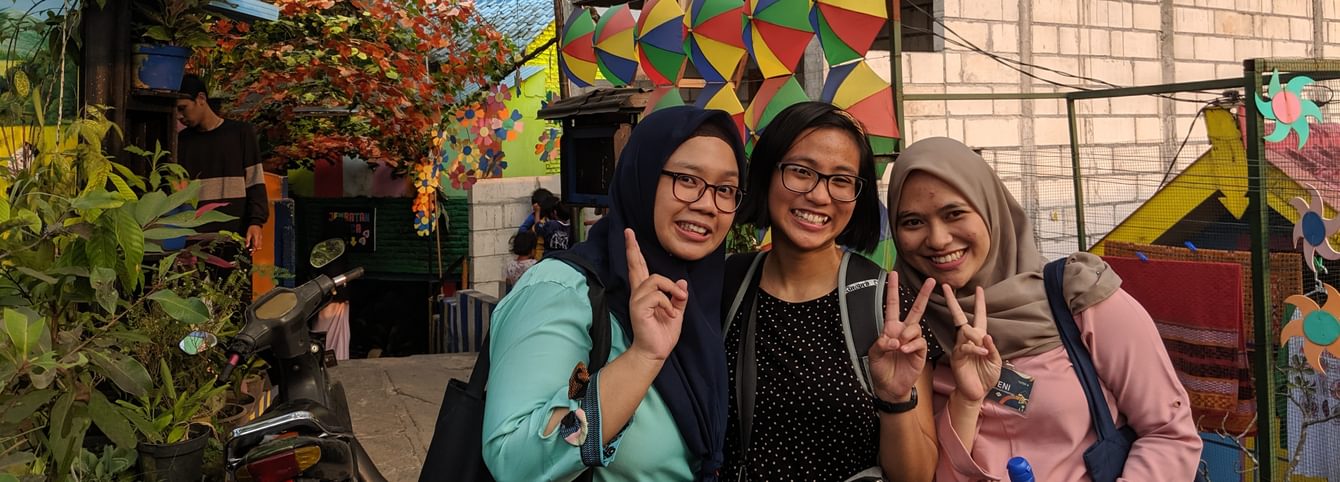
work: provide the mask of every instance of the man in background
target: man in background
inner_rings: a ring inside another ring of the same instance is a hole
[[[178,133],[178,148],[174,157],[186,170],[191,179],[199,180],[201,184],[199,199],[201,205],[212,203],[225,203],[218,211],[236,217],[233,221],[207,224],[196,229],[200,233],[234,232],[244,236],[244,247],[249,254],[259,248],[262,241],[262,227],[269,218],[268,200],[256,133],[249,123],[221,118],[210,105],[209,93],[204,83],[196,74],[186,74],[180,87],[184,98],[178,99],[176,108],[179,122],[186,127]],[[217,253],[229,262],[233,262],[237,253]]]

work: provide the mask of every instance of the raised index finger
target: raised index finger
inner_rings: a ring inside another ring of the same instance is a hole
[[[649,272],[644,258],[641,252],[633,230],[625,227],[624,234],[626,245],[626,258],[628,270],[628,279],[631,287],[637,287],[649,277]]]

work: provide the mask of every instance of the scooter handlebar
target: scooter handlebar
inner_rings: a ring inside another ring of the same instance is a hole
[[[332,281],[336,287],[340,287],[345,286],[348,282],[362,277],[364,273],[364,268],[360,267],[357,267],[345,273],[335,276]]]

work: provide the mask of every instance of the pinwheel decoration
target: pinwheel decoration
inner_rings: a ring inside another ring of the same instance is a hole
[[[659,86],[652,91],[647,101],[647,106],[642,113],[643,117],[653,112],[660,109],[673,106],[684,105],[682,94],[675,86]]]
[[[1279,81],[1279,73],[1276,69],[1272,74],[1268,90],[1269,100],[1264,99],[1258,95],[1255,100],[1257,108],[1265,119],[1275,121],[1274,130],[1263,139],[1273,142],[1281,142],[1292,132],[1298,132],[1298,146],[1300,150],[1306,143],[1311,132],[1306,117],[1312,117],[1320,122],[1322,118],[1321,109],[1312,101],[1302,97],[1303,88],[1315,81],[1303,75],[1294,77],[1282,88]]]
[[[594,84],[598,70],[594,42],[595,23],[587,9],[578,9],[573,11],[564,28],[559,54],[559,65],[564,74],[579,87],[587,87]]]
[[[722,110],[729,114],[735,123],[742,137],[745,133],[743,124],[744,108],[739,101],[733,85],[729,83],[708,83],[700,92],[695,105],[700,108]]]
[[[746,10],[749,16],[745,26],[743,39],[750,54],[757,63],[762,74],[766,78],[778,77],[793,74],[814,32],[809,17],[813,0],[747,0]]]
[[[608,9],[596,25],[593,38],[598,68],[604,77],[616,86],[625,86],[632,83],[636,75],[638,63],[633,33],[636,22],[626,3]]]
[[[891,85],[878,76],[865,61],[861,60],[833,67],[830,71],[822,92],[821,100],[831,103],[847,111],[862,124],[876,153],[892,152],[894,139],[900,136],[896,125]]]
[[[764,80],[744,114],[744,122],[752,138],[758,136],[777,114],[791,105],[809,100],[804,91],[793,75],[771,78]]]
[[[1316,302],[1304,295],[1294,295],[1287,298],[1285,302],[1294,306],[1299,310],[1299,317],[1286,324],[1281,333],[1281,347],[1294,338],[1300,337],[1304,340],[1303,350],[1306,358],[1313,369],[1320,373],[1326,373],[1320,359],[1323,352],[1328,352],[1336,358],[1340,358],[1340,295],[1335,288],[1328,284],[1323,284],[1326,290],[1327,300],[1324,306],[1318,306]]]
[[[729,81],[743,60],[745,53],[744,43],[742,37],[744,13],[744,6],[742,0],[692,0],[689,12],[683,17],[688,30],[684,49],[703,79],[709,83],[723,83]]]
[[[648,0],[644,5],[636,26],[635,36],[639,61],[648,78],[657,86],[673,85],[679,77],[685,62],[684,43],[687,28],[684,21],[684,12],[676,0]]]
[[[887,22],[887,2],[876,2],[865,0],[816,0],[815,6],[810,12],[810,22],[819,39],[827,62],[832,66],[864,58],[879,32]]]
[[[1299,219],[1293,231],[1293,239],[1296,247],[1301,240],[1304,257],[1310,261],[1319,256],[1327,260],[1340,260],[1340,252],[1330,245],[1329,238],[1340,231],[1340,217],[1326,219],[1324,215],[1325,207],[1325,201],[1317,188],[1308,184],[1302,184],[1311,193],[1308,201],[1300,197],[1292,199],[1289,203],[1299,212]],[[1309,263],[1314,272],[1317,270],[1317,263]]]

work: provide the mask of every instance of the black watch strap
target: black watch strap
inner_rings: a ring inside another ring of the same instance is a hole
[[[908,401],[893,403],[881,399],[877,396],[872,396],[873,403],[876,409],[881,412],[893,414],[903,413],[911,410],[917,406],[918,402],[917,388],[913,387]]]

